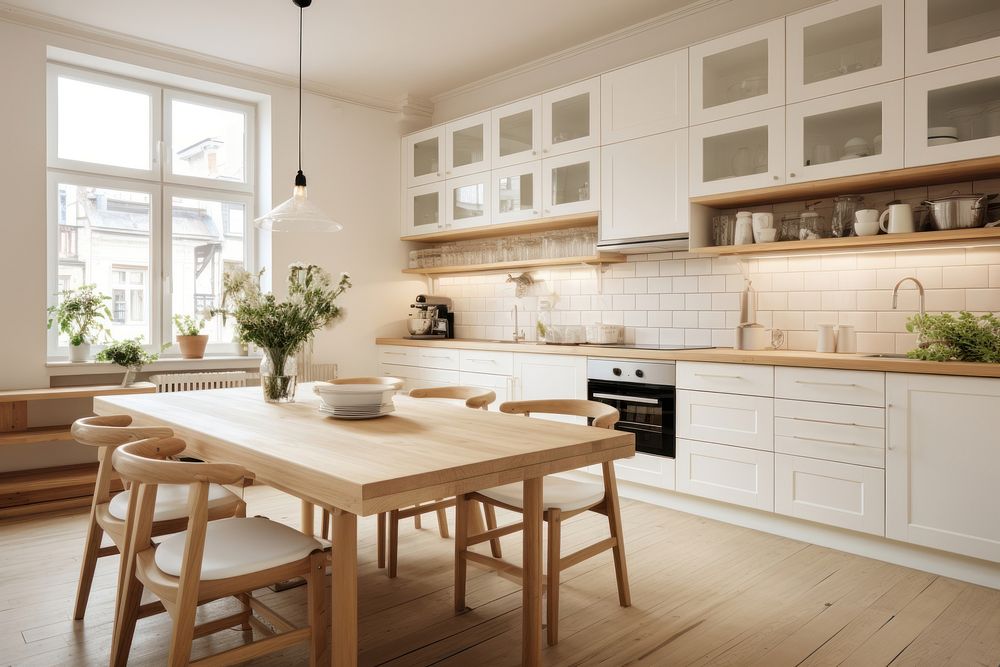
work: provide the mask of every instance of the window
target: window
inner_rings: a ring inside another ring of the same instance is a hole
[[[53,303],[57,292],[92,283],[108,298],[113,320],[107,325],[116,339],[141,335],[149,350],[174,341],[173,314],[196,315],[220,304],[222,273],[238,267],[252,267],[253,165],[254,107],[250,104],[156,86],[50,63],[49,68],[49,166],[50,236],[49,276]],[[231,319],[226,326],[217,315],[206,326],[211,352],[235,351]],[[48,351],[53,357],[67,354],[67,338],[51,331]],[[160,141],[164,147],[162,164],[158,158]]]

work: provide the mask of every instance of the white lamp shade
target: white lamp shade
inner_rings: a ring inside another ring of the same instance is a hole
[[[294,186],[292,197],[278,205],[266,214],[255,220],[255,226],[260,229],[275,232],[337,232],[343,230],[343,225],[335,221],[309,200],[305,186]]]

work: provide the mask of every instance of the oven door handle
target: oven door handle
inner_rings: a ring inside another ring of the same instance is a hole
[[[659,400],[655,399],[617,394],[600,393],[595,392],[591,395],[595,398],[599,398],[615,400],[622,400],[654,405],[659,404]]]

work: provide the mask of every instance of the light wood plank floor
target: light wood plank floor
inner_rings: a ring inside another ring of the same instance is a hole
[[[610,553],[579,565],[563,574],[560,645],[543,651],[547,665],[912,665],[1000,665],[1000,592],[637,502],[624,502],[623,514],[634,607],[618,608]],[[409,522],[402,528],[399,578],[390,581],[374,564],[374,519],[362,520],[359,543],[362,664],[475,666],[517,665],[520,648],[520,588],[494,574],[470,567],[467,614],[451,614],[453,541],[439,539],[431,516],[418,532]],[[0,524],[0,665],[106,665],[117,558],[105,558],[99,565],[86,621],[70,620],[86,517],[79,513]],[[169,623],[165,616],[139,621],[131,665],[158,665],[165,661]],[[298,502],[267,487],[246,489],[249,512],[298,526]],[[607,527],[597,516],[569,520],[563,532],[566,552],[602,535]],[[298,588],[280,593],[258,592],[296,623],[304,618],[304,589]],[[238,630],[196,640],[195,657],[244,641]],[[303,664],[305,651],[296,648],[252,664]],[[225,611],[229,602],[218,602],[203,611],[203,619]],[[503,539],[508,554],[520,554],[517,535]]]

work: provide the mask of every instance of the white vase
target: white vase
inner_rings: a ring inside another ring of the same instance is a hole
[[[88,360],[90,356],[90,351],[91,345],[88,343],[82,343],[78,345],[69,345],[69,360],[72,362],[84,362]]]

